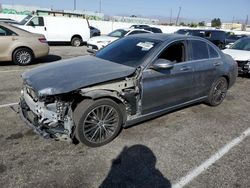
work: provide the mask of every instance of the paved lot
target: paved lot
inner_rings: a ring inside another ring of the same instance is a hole
[[[239,136],[250,127],[250,79],[239,77],[235,86],[229,91],[226,99],[223,104],[215,108],[199,104],[177,111],[126,129],[111,143],[99,148],[89,148],[83,145],[71,145],[65,142],[57,142],[40,138],[22,123],[15,112],[9,107],[0,108],[0,187],[100,187],[111,187],[110,182],[115,180],[119,186],[121,181],[128,187],[169,187],[177,182],[188,173],[203,163],[223,147]],[[194,177],[186,187],[217,187],[221,188],[225,187],[245,188],[250,186],[250,137],[247,137],[206,170]],[[0,64],[0,106],[5,104],[18,102],[18,98],[21,85],[20,74],[26,70],[45,63],[86,54],[85,47],[77,48],[61,46],[52,46],[49,57],[37,60],[35,65],[20,67],[6,63]]]

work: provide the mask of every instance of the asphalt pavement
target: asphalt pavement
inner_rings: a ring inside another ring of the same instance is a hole
[[[78,48],[67,46],[52,46],[48,57],[36,60],[33,65],[22,67],[14,65],[8,62],[0,64],[0,187],[42,187],[84,187],[88,188],[103,187],[145,187],[182,187],[183,183],[185,187],[196,187],[209,188],[213,187],[224,188],[232,187],[239,188],[245,188],[250,187],[250,136],[249,132],[250,124],[250,78],[238,77],[235,85],[230,89],[224,102],[219,107],[210,107],[204,104],[193,105],[142,123],[132,127],[124,129],[116,139],[107,145],[97,148],[90,148],[81,144],[75,145],[64,142],[58,142],[41,138],[32,132],[20,119],[14,110],[18,107],[12,104],[18,103],[22,82],[20,76],[25,71],[38,66],[60,60],[87,54],[85,46]]]

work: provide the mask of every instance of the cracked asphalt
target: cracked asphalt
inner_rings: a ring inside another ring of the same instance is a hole
[[[81,144],[73,145],[66,142],[58,142],[41,138],[33,133],[19,118],[13,109],[9,107],[0,108],[0,187],[42,187],[84,187],[88,188],[103,187],[148,187],[169,187],[193,169],[201,164],[225,145],[250,127],[250,78],[238,77],[235,85],[230,89],[224,102],[219,107],[210,107],[204,104],[198,104],[170,113],[123,130],[117,138],[109,144],[98,148],[89,148]],[[186,187],[198,187],[209,188],[213,187],[224,188],[232,187],[239,188],[245,188],[250,187],[250,138],[248,137],[189,183]],[[18,102],[22,82],[20,76],[24,71],[43,64],[59,60],[87,54],[85,47],[76,48],[68,46],[51,46],[50,54],[47,58],[37,59],[33,65],[21,67],[5,62],[0,64],[0,105]]]

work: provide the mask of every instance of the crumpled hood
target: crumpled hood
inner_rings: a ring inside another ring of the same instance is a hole
[[[227,49],[223,50],[224,53],[229,55],[232,56],[233,59],[237,61],[246,61],[250,60],[250,51],[240,50],[230,49]]]
[[[135,68],[119,64],[109,61],[104,60],[93,56],[83,56],[66,60],[62,60],[57,62],[35,68],[22,74],[22,79],[23,77],[25,83],[32,87],[39,96],[54,95],[58,94],[67,93],[75,90],[81,88],[95,84],[125,77],[130,75],[135,72]]]

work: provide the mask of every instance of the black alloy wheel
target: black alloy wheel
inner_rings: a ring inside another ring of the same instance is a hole
[[[225,77],[221,77],[215,81],[212,86],[209,94],[207,103],[212,106],[217,106],[221,104],[225,98],[227,93],[228,87],[228,82]]]
[[[76,126],[76,138],[81,142],[91,147],[96,147],[104,145],[113,140],[118,134],[121,129],[122,122],[122,118],[123,118],[121,109],[117,103],[110,99],[101,99],[96,101],[88,100],[84,101],[79,104],[74,112],[74,119]]]

